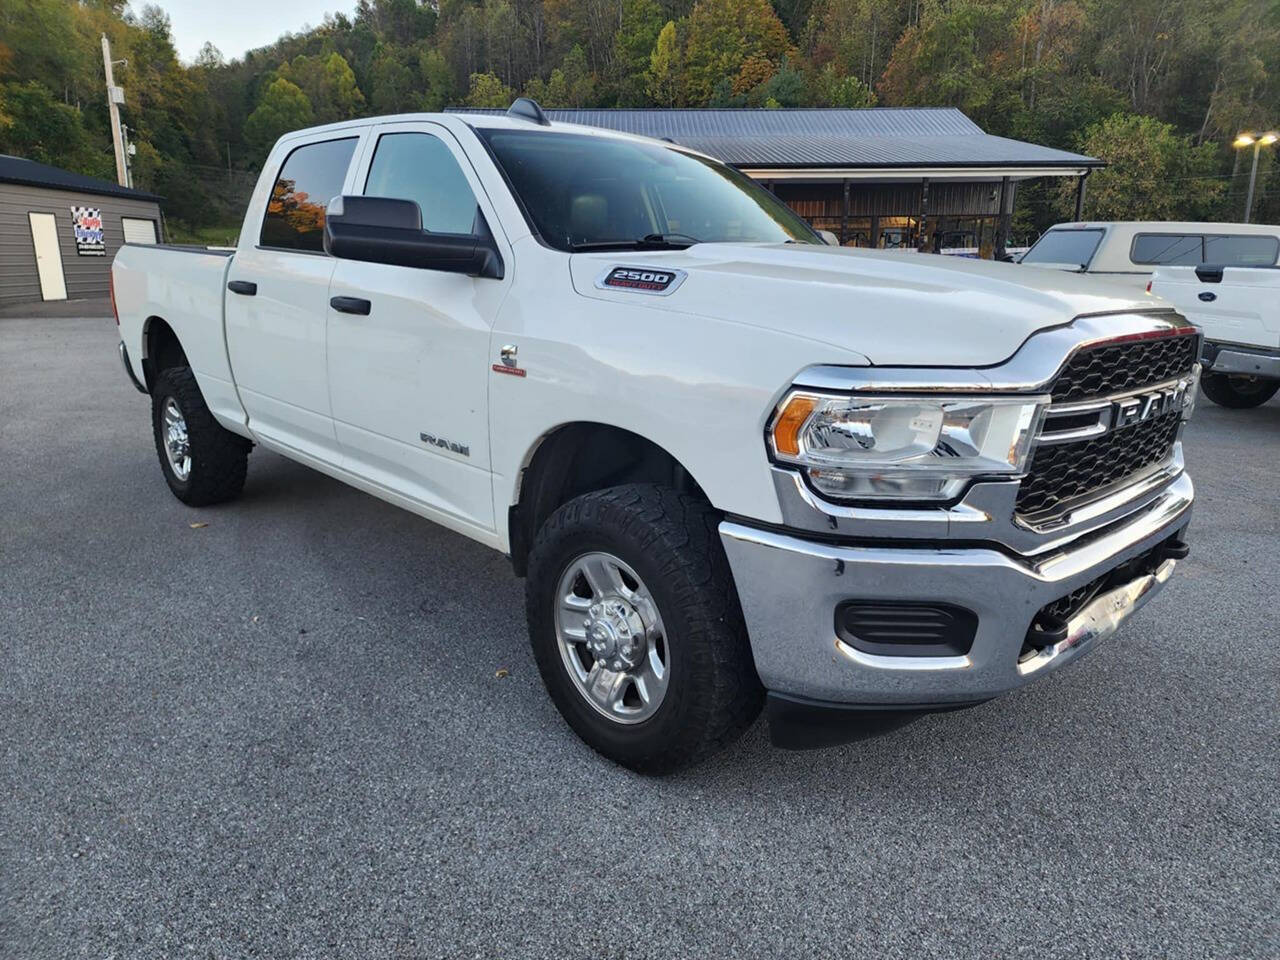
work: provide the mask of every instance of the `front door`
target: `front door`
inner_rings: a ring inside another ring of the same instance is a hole
[[[30,212],[29,221],[42,297],[46,301],[67,299],[67,294],[58,239],[56,218],[53,214]]]
[[[349,470],[411,500],[426,514],[461,529],[494,530],[487,420],[490,330],[510,282],[438,271],[339,259],[330,283],[330,297],[368,301],[367,315],[329,310],[328,375],[336,434]],[[511,262],[505,239],[470,164],[454,137],[440,125],[420,122],[383,124],[376,129],[357,178],[356,193],[417,201],[424,229],[436,232],[471,234],[478,216],[485,216],[507,263]]]
[[[264,440],[335,466],[340,460],[329,405],[326,352],[328,289],[335,261],[323,252],[323,226],[327,202],[344,191],[359,137],[348,133],[294,147],[282,163],[256,237],[243,239],[229,269],[225,313],[229,354],[239,393],[253,431]]]

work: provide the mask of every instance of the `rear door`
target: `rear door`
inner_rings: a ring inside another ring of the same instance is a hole
[[[438,123],[386,123],[374,129],[352,193],[413,200],[420,206],[423,228],[435,232],[472,234],[478,211],[488,222],[507,268],[502,280],[384,264],[339,259],[330,284],[330,297],[368,301],[368,314],[328,311],[328,372],[335,427],[347,469],[414,502],[425,513],[458,529],[494,530],[487,417],[491,327],[512,280],[512,256],[502,228],[467,157],[452,134]]]
[[[28,214],[42,299],[47,301],[67,299],[67,294],[58,239],[56,218],[53,214],[32,212]]]
[[[328,286],[336,262],[322,251],[324,215],[329,201],[346,190],[360,138],[358,130],[331,134],[294,145],[280,163],[261,223],[247,226],[229,272],[225,311],[228,349],[238,390],[252,429],[261,437],[296,452],[334,465],[340,461],[330,408],[327,363]]]

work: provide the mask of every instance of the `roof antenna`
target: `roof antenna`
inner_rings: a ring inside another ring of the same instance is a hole
[[[536,101],[527,97],[517,97],[507,111],[507,115],[516,118],[531,121],[543,126],[550,126],[550,122],[545,113]]]

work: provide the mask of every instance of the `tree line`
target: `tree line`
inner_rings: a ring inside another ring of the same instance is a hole
[[[99,42],[105,32],[123,65],[115,77],[128,93],[122,114],[135,147],[134,185],[164,195],[167,215],[180,232],[234,229],[258,166],[278,135],[298,127],[375,114],[440,110],[450,105],[504,107],[523,93],[550,107],[666,107],[956,106],[990,133],[1087,153],[1112,163],[1090,181],[1086,216],[1098,219],[1240,219],[1250,154],[1230,147],[1237,132],[1280,126],[1280,4],[1273,0],[437,0],[359,0],[356,8],[229,61],[207,43],[192,64],[179,61],[165,12],[150,4],[135,12],[120,0],[0,0],[0,151],[114,180]],[[1014,235],[1027,236],[1070,215],[1069,184],[1032,181],[1020,189]],[[1269,150],[1262,155],[1255,219],[1280,222],[1280,178]]]

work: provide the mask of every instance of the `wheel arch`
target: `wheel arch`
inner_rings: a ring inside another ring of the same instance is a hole
[[[702,486],[683,463],[663,447],[641,434],[618,426],[592,421],[567,422],[545,432],[529,448],[520,467],[514,499],[508,510],[509,557],[518,576],[525,576],[530,548],[540,526],[560,506],[581,494],[629,483],[648,482],[664,484],[710,502]]]
[[[142,330],[142,355],[141,359],[146,386],[149,392],[153,390],[156,379],[161,371],[172,367],[189,366],[189,361],[177,335],[168,322],[155,314],[145,319]]]

